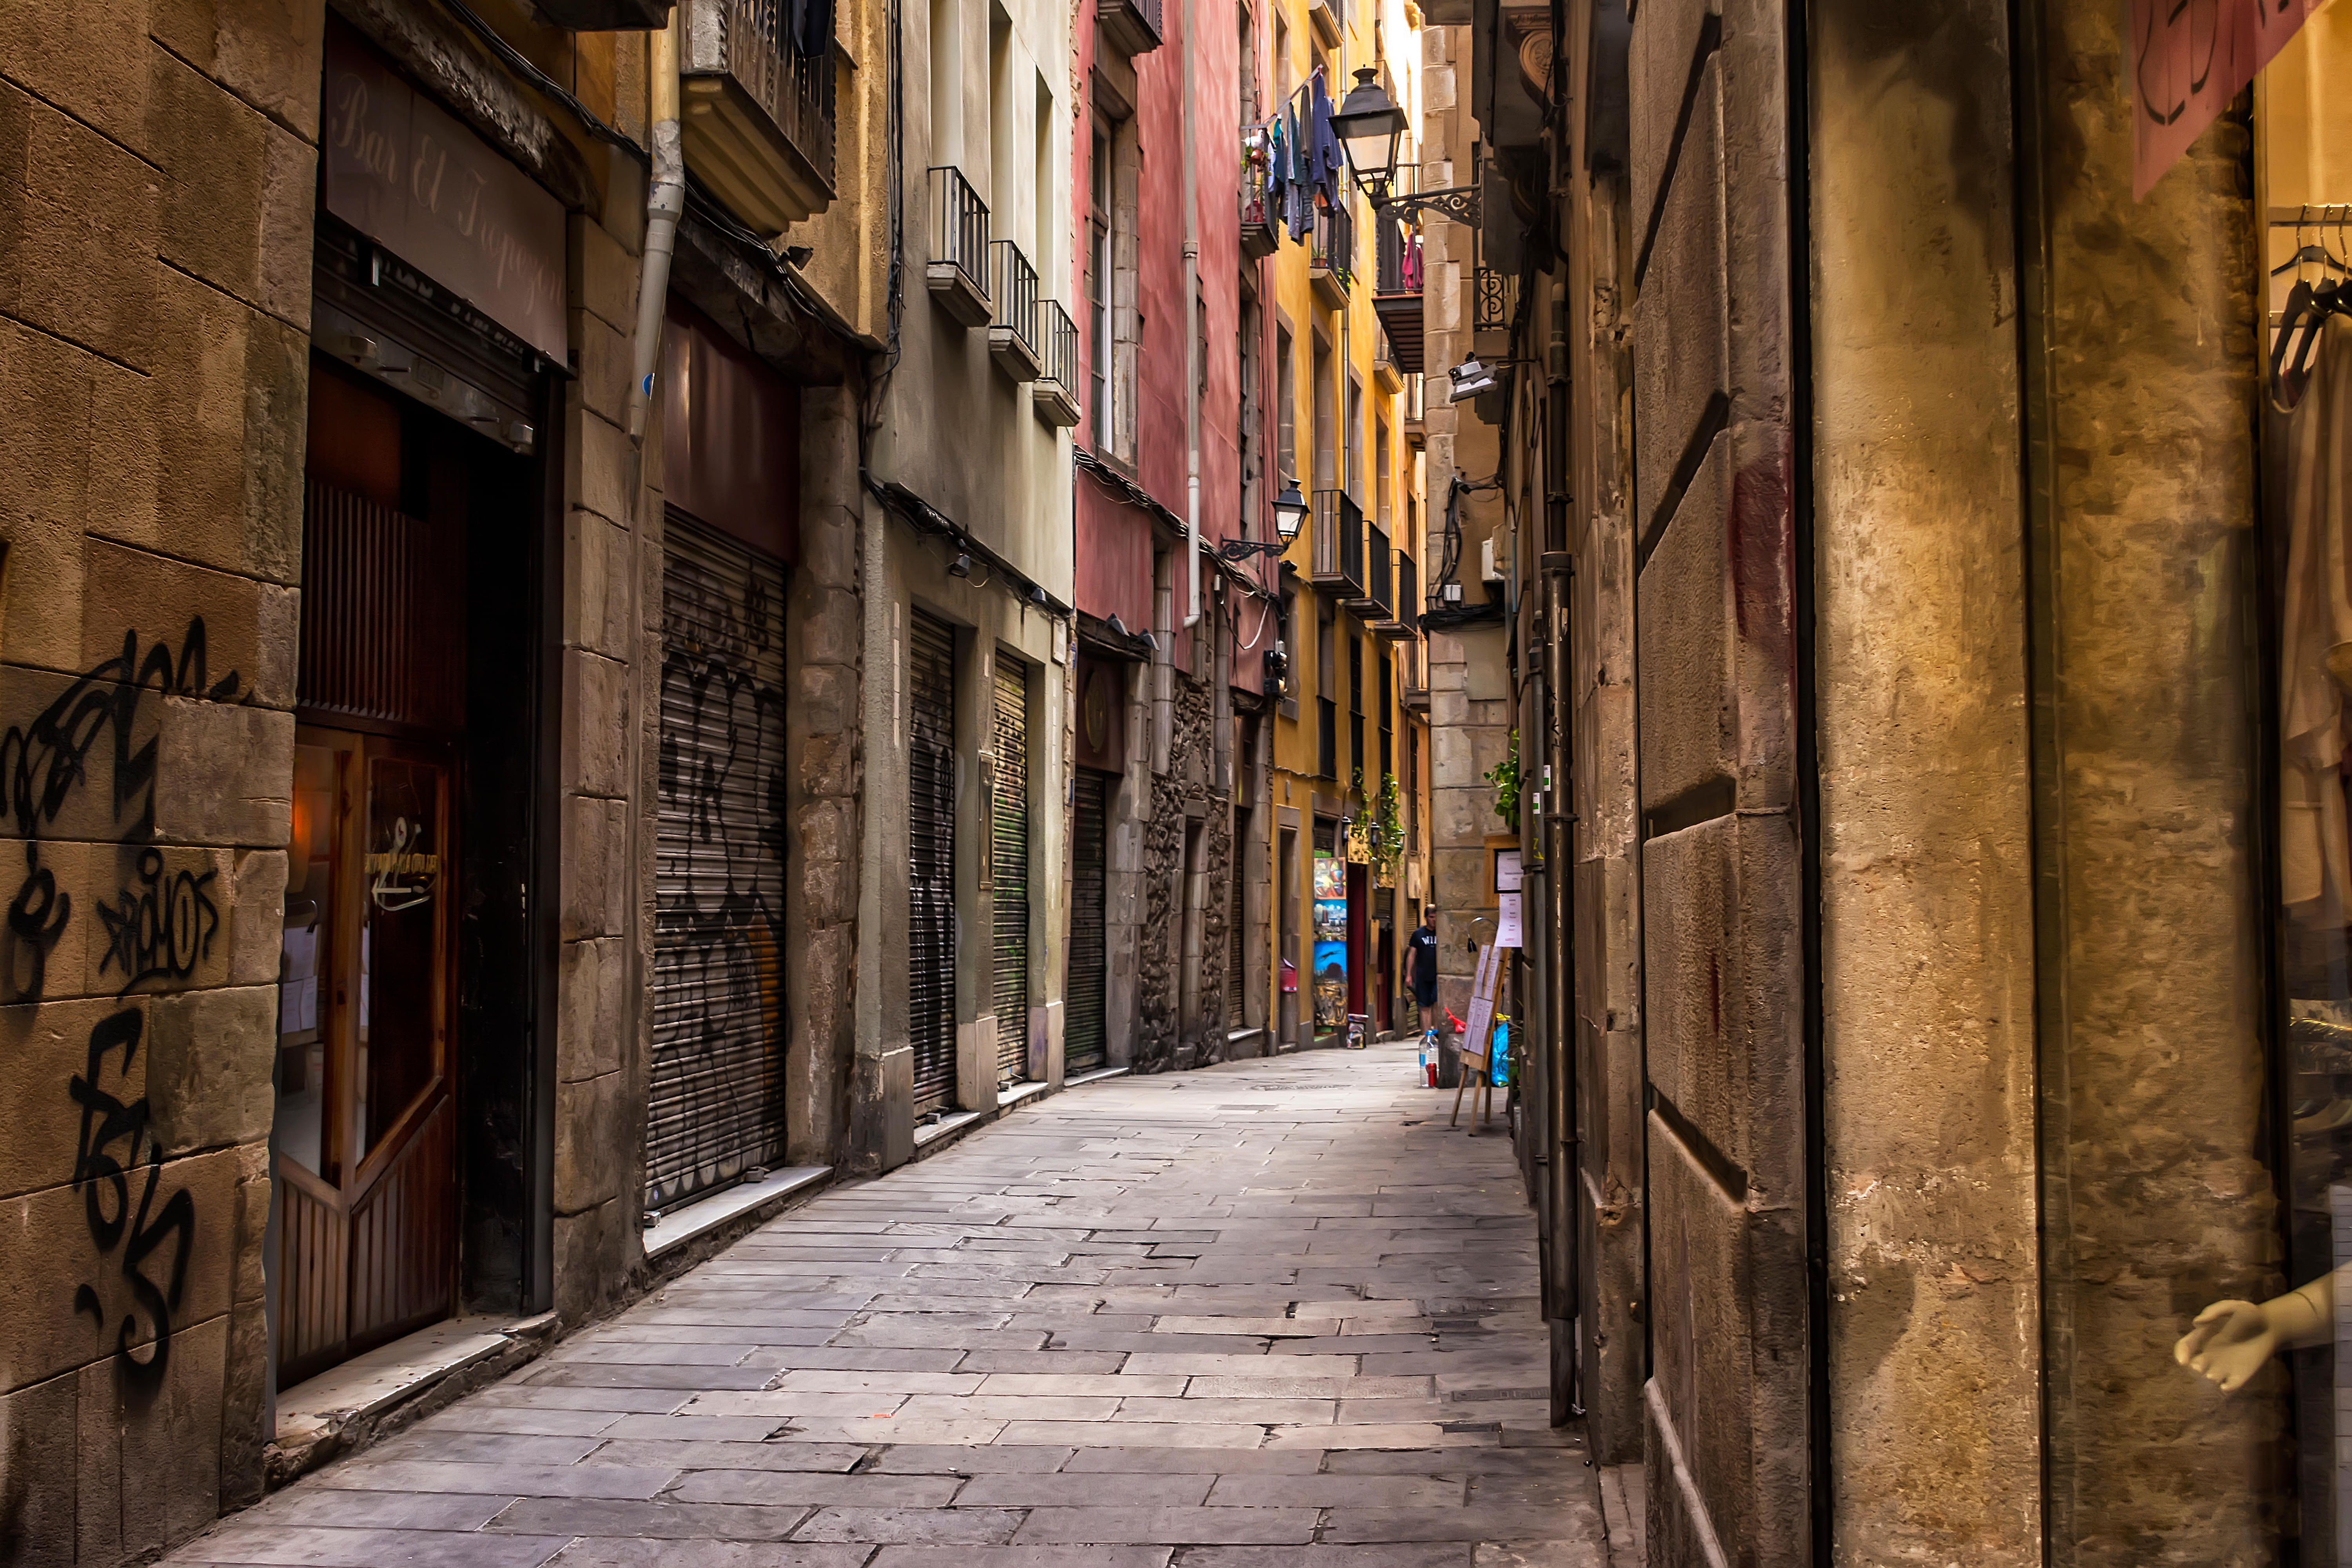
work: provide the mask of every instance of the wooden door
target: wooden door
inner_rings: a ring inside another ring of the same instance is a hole
[[[454,1309],[457,1251],[451,1021],[455,877],[452,761],[441,748],[304,726],[298,737],[281,988],[277,1174],[279,1182],[278,1374],[281,1387],[446,1315]]]

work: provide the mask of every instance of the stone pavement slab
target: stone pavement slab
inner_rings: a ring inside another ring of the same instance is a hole
[[[1547,1340],[1536,1306],[1534,1236],[1507,1140],[1447,1131],[1438,1094],[1414,1085],[1412,1049],[1384,1046],[1099,1082],[1040,1100],[912,1168],[823,1193],[523,1371],[224,1521],[169,1560],[173,1564],[573,1568],[1611,1568],[1611,1543],[1580,1432],[1546,1422]]]

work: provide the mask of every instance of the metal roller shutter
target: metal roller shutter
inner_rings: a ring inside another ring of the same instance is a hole
[[[1065,1076],[1099,1068],[1106,1060],[1106,898],[1108,774],[1081,768],[1076,778],[1073,842],[1072,911],[1065,1009]]]
[[[646,1205],[657,1209],[733,1181],[748,1168],[780,1163],[784,1151],[782,1047],[784,846],[781,814],[786,718],[783,681],[783,572],[777,563],[675,513],[667,522],[664,585],[652,1050],[647,1102]]]
[[[914,1107],[918,1115],[951,1101],[956,1089],[954,847],[955,773],[954,730],[955,689],[954,633],[949,626],[916,610],[911,616],[909,642],[909,900],[908,1026],[914,1058]]]
[[[1244,909],[1246,848],[1249,839],[1250,815],[1245,809],[1234,812],[1233,837],[1229,858],[1229,902],[1226,932],[1225,1018],[1228,1029],[1240,1029],[1245,1026],[1245,939]]]
[[[998,1031],[997,1076],[999,1083],[1024,1081],[1028,1076],[1029,1008],[1029,857],[1028,761],[1026,749],[1027,667],[1001,654],[996,660],[993,741],[996,756],[994,799],[992,803],[993,960],[993,998]]]

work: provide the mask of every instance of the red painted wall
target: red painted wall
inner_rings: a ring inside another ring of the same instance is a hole
[[[1207,359],[1201,417],[1201,531],[1210,546],[1240,534],[1239,366],[1240,297],[1237,209],[1240,178],[1238,18],[1235,7],[1208,0],[1163,0],[1163,44],[1136,59],[1138,185],[1136,300],[1142,320],[1136,375],[1138,433],[1131,477],[1161,506],[1181,520],[1187,510],[1185,293],[1191,279],[1183,251],[1183,34],[1188,22],[1194,27],[1192,115],[1195,149],[1198,258]],[[1079,608],[1140,631],[1151,624],[1153,529],[1149,516],[1082,471],[1076,485],[1076,593]],[[1087,300],[1093,115],[1094,4],[1083,0],[1076,31],[1078,74],[1089,99],[1073,129],[1073,269],[1066,298]],[[1234,683],[1254,689],[1259,686],[1256,650],[1235,661]],[[1108,458],[1088,407],[1077,438]],[[1182,620],[1184,580],[1181,545],[1173,552],[1178,621]],[[1092,368],[1082,322],[1080,386],[1090,387]],[[1254,605],[1245,605],[1236,641],[1247,641],[1257,622]],[[1180,666],[1188,655],[1188,638],[1175,643]],[[1255,446],[1265,453],[1271,444],[1263,431]],[[1204,598],[1214,574],[1205,569]]]

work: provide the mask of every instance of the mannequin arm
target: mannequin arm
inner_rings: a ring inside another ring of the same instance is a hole
[[[2223,1392],[2235,1392],[2282,1350],[2306,1348],[2329,1342],[2334,1336],[2335,1278],[2333,1271],[2261,1305],[2235,1300],[2213,1303],[2198,1315],[2189,1332],[2175,1344],[2175,1360],[2220,1385]]]

